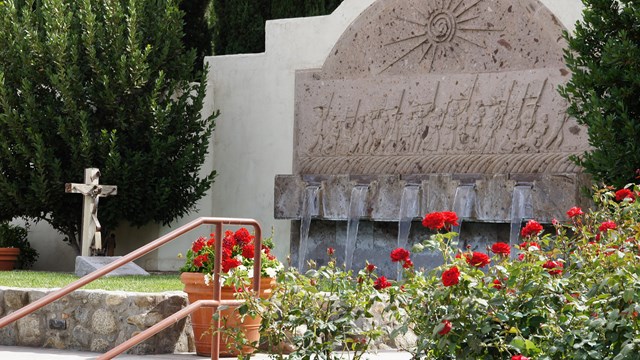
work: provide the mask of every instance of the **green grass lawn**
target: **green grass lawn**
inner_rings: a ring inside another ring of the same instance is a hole
[[[115,276],[98,279],[81,288],[82,289],[91,289],[114,290],[137,292],[153,292],[178,291],[183,289],[183,285],[180,281],[178,273],[173,274],[153,274],[149,276]],[[71,283],[79,278],[73,274],[66,273],[31,271],[15,271],[0,271],[0,286],[27,288],[59,288]]]

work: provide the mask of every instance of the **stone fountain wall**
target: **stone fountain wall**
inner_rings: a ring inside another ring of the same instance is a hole
[[[277,176],[275,184],[275,218],[299,220],[306,186],[319,185],[319,207],[313,216],[308,257],[323,262],[325,247],[343,248],[351,188],[363,184],[369,188],[357,242],[354,267],[360,267],[366,258],[380,266],[388,262],[388,252],[395,247],[401,195],[406,185],[419,185],[419,211],[416,221],[427,212],[452,209],[456,189],[461,185],[473,185],[476,195],[461,231],[463,240],[477,247],[486,242],[508,239],[513,190],[516,184],[528,184],[531,188],[532,216],[542,222],[564,218],[567,208],[585,203],[579,190],[590,182],[569,158],[588,149],[586,130],[566,114],[567,103],[556,90],[571,77],[563,62],[563,28],[551,12],[536,0],[379,0],[360,15],[341,37],[321,69],[300,71],[296,75],[294,174]],[[291,254],[297,254],[299,224],[293,223]],[[414,223],[409,239],[415,241],[428,235]],[[419,265],[434,265],[432,260],[415,261]]]

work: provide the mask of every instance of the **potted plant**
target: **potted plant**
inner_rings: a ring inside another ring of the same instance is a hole
[[[27,231],[25,227],[11,224],[5,221],[0,223],[0,270],[12,270],[15,268],[27,269],[34,264],[38,257],[37,251],[31,247],[27,239]]]
[[[219,316],[222,324],[222,333],[220,347],[220,354],[234,356],[240,353],[250,353],[254,351],[259,341],[259,332],[261,317],[256,314],[240,313],[237,307],[230,307],[219,310],[217,314],[213,314],[213,308],[201,308],[191,315],[197,355],[210,356],[211,342],[210,331],[212,316]],[[221,294],[222,299],[235,299],[236,293],[251,290],[250,286],[255,253],[254,238],[247,229],[243,227],[234,232],[229,230],[225,232],[222,242],[222,273],[221,279],[223,283]],[[214,267],[214,245],[217,240],[212,233],[209,238],[203,237],[198,238],[187,252],[185,265],[181,269],[181,280],[184,284],[190,302],[212,298],[213,290],[210,284]],[[273,245],[272,239],[264,239],[261,250],[261,272],[260,297],[265,298],[270,296],[271,288],[277,275],[284,267],[271,252]],[[241,329],[237,331],[244,340],[242,345],[234,344],[233,337],[228,334],[235,329]]]

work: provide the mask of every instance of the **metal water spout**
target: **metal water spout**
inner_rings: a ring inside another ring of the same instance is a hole
[[[362,185],[358,184],[353,187],[351,192],[347,222],[347,235],[345,247],[345,266],[348,271],[352,266],[360,218],[364,217],[365,201],[367,196],[369,185]]]
[[[407,248],[409,235],[411,228],[412,221],[419,216],[419,196],[420,186],[413,184],[409,184],[404,187],[401,199],[399,213],[399,221],[398,230],[397,247],[402,248]],[[397,279],[401,281],[402,275],[401,267],[398,263],[397,274]]]
[[[303,271],[307,253],[308,253],[308,242],[311,220],[313,216],[319,215],[319,197],[320,185],[307,185],[305,189],[302,207],[300,229],[300,239],[298,253],[298,269],[301,273]]]
[[[454,196],[452,211],[458,215],[458,226],[454,226],[451,230],[458,234],[458,239],[461,239],[461,230],[462,224],[465,219],[469,219],[472,215],[472,211],[475,203],[476,196],[475,183],[463,183],[457,186]]]
[[[533,184],[528,182],[523,182],[521,183],[516,183],[513,190],[510,217],[511,224],[510,225],[510,236],[509,241],[511,246],[517,244],[522,223],[525,219],[529,219],[533,218],[532,192]]]

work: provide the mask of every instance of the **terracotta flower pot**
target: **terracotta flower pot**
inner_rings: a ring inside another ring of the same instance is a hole
[[[12,248],[0,248],[0,271],[4,271],[13,270],[17,261],[18,257],[20,253],[20,249],[11,247]]]
[[[191,318],[197,355],[204,356],[211,356],[211,343],[212,339],[210,331],[213,313],[213,308],[202,308],[191,314]],[[232,328],[239,328],[250,343],[258,343],[260,338],[260,325],[262,320],[260,316],[253,318],[246,316],[242,322],[234,306],[220,311],[221,327]],[[192,303],[198,300],[213,299],[213,290],[211,286],[207,286],[204,281],[204,274],[200,273],[192,273],[186,272],[181,274],[181,280],[185,285],[184,290],[188,295],[189,302]],[[236,356],[239,354],[248,354],[254,352],[254,348],[246,346],[239,349],[232,343],[233,339],[222,334],[220,342],[220,355],[227,356]],[[271,289],[276,280],[269,278],[262,278],[260,286],[260,298],[268,298],[271,294]],[[221,299],[234,299],[235,290],[231,287],[223,286],[221,289]]]

